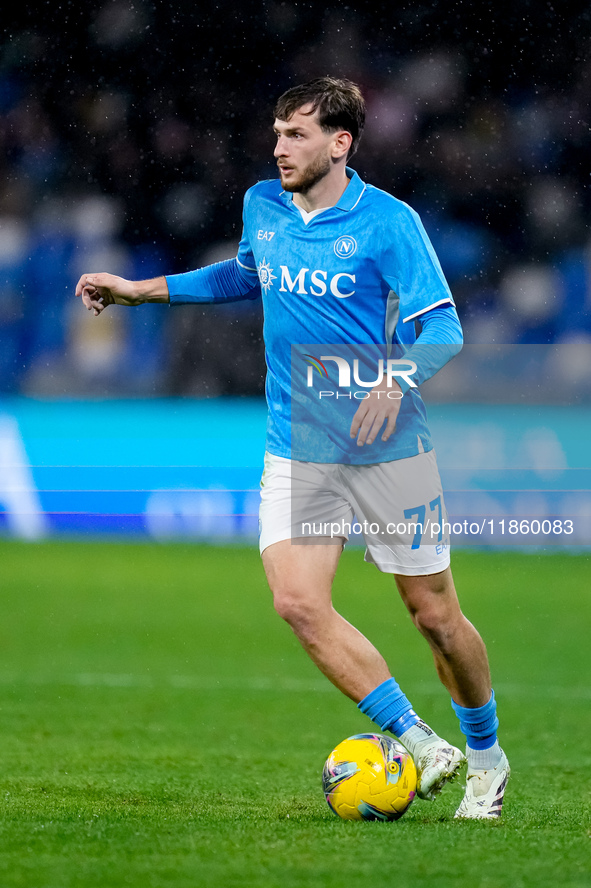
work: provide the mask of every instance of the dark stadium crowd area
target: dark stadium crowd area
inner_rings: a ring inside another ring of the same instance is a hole
[[[111,309],[96,320],[73,297],[75,283],[83,271],[109,271],[134,279],[181,271],[234,255],[241,231],[241,203],[244,190],[259,179],[274,177],[272,110],[276,96],[291,85],[326,73],[358,81],[368,101],[368,125],[353,164],[363,178],[408,202],[421,214],[457,301],[467,343],[591,343],[591,261],[589,167],[591,152],[591,34],[589,4],[513,2],[464,8],[462,3],[373,4],[371,8],[290,2],[191,4],[111,0],[103,4],[39,4],[5,14],[0,57],[0,388],[3,393],[50,397],[261,394],[265,380],[260,305],[247,302],[218,307]]]

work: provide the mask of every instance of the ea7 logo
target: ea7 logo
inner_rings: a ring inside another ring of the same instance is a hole
[[[319,269],[311,271],[308,282],[309,268],[301,268],[292,279],[288,266],[280,266],[281,272],[281,281],[280,292],[295,292],[302,295],[324,296],[330,289],[330,293],[338,298],[347,298],[355,294],[355,289],[349,289],[345,292],[341,287],[351,287],[343,279],[347,279],[354,284],[356,280],[355,275],[343,272],[333,275],[329,280],[327,271]]]
[[[271,241],[275,234],[275,232],[273,231],[258,230],[257,234],[257,238],[261,240]]]

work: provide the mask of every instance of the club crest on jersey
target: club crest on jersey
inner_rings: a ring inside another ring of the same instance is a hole
[[[337,239],[334,245],[334,251],[337,256],[341,258],[349,258],[354,255],[357,249],[357,242],[352,236],[344,235]]]
[[[261,287],[264,292],[268,292],[273,282],[276,278],[271,267],[264,257],[258,266],[258,274]]]

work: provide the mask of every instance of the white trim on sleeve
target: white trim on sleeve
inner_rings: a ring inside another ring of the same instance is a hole
[[[406,323],[414,319],[430,310],[445,304],[450,304],[454,306],[453,298],[447,297],[432,304],[422,309],[407,317],[403,318],[403,323]]]
[[[237,256],[236,258],[235,256],[236,261],[240,266],[246,270],[256,273],[257,273],[257,269],[247,266],[240,262],[240,261]]]

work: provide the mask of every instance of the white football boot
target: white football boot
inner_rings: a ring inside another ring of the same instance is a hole
[[[433,800],[446,783],[453,781],[466,760],[464,754],[457,748],[451,745],[441,738],[437,737],[432,743],[422,744],[417,751],[415,762],[417,770],[417,793],[420,798],[427,800]]]
[[[468,768],[466,779],[466,792],[455,814],[455,818],[462,819],[471,819],[492,820],[500,817],[502,808],[505,789],[510,775],[510,766],[505,753],[501,750],[501,759],[495,768],[480,770]]]

